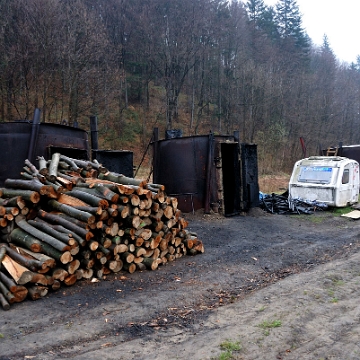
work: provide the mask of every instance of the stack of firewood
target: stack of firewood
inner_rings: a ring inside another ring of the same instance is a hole
[[[102,165],[96,162],[74,159],[55,153],[50,161],[40,158],[38,168],[26,160],[21,179],[6,179],[4,188],[0,188],[0,302],[5,310],[13,303],[22,301],[28,297],[36,299],[46,295],[49,290],[57,290],[62,284],[71,285],[81,279],[101,278],[106,275],[122,270],[132,273],[137,270],[155,269],[159,266],[187,254],[192,255],[204,252],[203,244],[196,234],[185,230],[188,224],[177,207],[177,199],[166,195],[163,185],[153,184],[107,171]]]

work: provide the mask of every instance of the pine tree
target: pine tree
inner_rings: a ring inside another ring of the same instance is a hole
[[[279,0],[276,6],[276,11],[275,18],[281,40],[281,44],[282,50],[291,53],[304,63],[308,62],[310,47],[310,40],[302,25],[302,20],[299,8],[296,0]]]
[[[263,15],[266,7],[263,0],[248,0],[247,4],[246,2],[246,7],[249,19],[251,23],[258,24],[263,19]]]

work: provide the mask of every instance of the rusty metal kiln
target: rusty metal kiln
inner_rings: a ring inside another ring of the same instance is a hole
[[[215,134],[170,138],[159,140],[158,129],[154,129],[153,143],[153,182],[164,184],[168,195],[178,197],[179,207],[183,212],[189,212],[204,208],[205,212],[215,211],[227,216],[238,214],[251,208],[258,206],[259,196],[257,158],[257,147],[253,144],[241,144],[239,140],[239,132],[234,132],[234,136],[213,135]]]

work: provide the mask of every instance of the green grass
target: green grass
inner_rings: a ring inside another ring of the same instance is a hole
[[[221,360],[228,360],[232,359],[234,350],[235,351],[240,351],[242,348],[239,341],[234,342],[229,340],[226,340],[220,344],[220,348],[224,351],[220,354],[218,359]]]
[[[282,322],[279,320],[277,320],[269,321],[266,320],[264,321],[258,325],[261,328],[265,329],[269,329],[277,327],[281,327],[282,326]]]
[[[263,329],[263,333],[265,336],[269,336],[270,334],[270,330],[273,328],[280,327],[282,326],[282,322],[279,320],[277,320],[269,321],[266,320],[264,321],[257,326]]]
[[[353,209],[351,206],[346,206],[348,207],[337,208],[333,208],[330,210],[332,214],[336,216],[340,216],[344,214],[346,214],[354,210]]]

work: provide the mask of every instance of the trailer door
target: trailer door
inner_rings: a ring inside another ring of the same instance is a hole
[[[358,164],[352,162],[344,166],[342,172],[337,196],[336,197],[336,206],[345,206],[357,202],[358,198],[359,188],[359,179],[358,181],[359,173]]]

